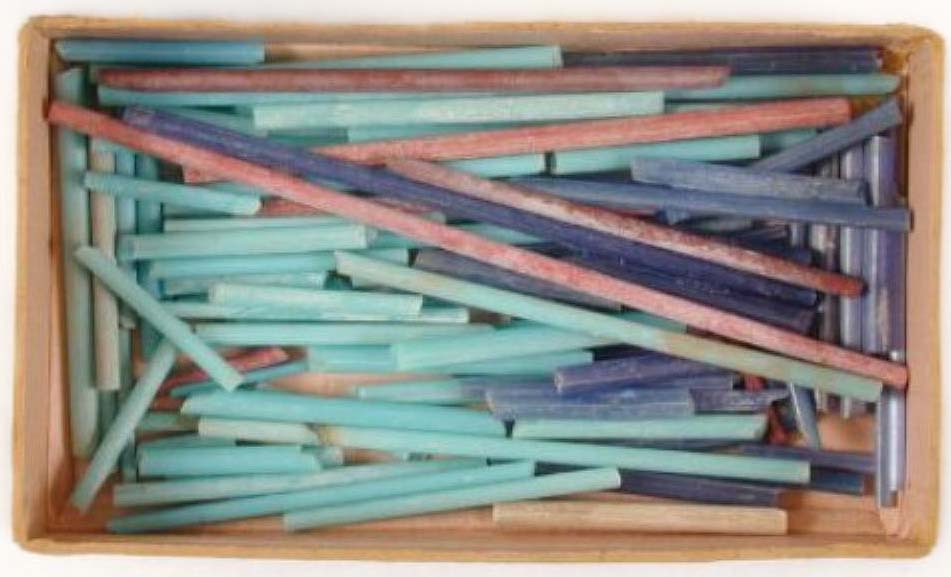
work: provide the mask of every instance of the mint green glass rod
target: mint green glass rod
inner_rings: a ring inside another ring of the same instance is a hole
[[[121,260],[253,255],[300,253],[326,250],[366,248],[375,236],[374,230],[358,224],[333,224],[321,226],[288,228],[163,233],[120,236],[117,245],[117,257]]]
[[[203,437],[195,433],[178,434],[137,442],[137,451],[156,449],[154,448],[175,447],[236,446],[236,444],[233,439]]]
[[[452,227],[498,242],[516,245],[533,244],[541,242],[538,238],[518,231],[486,223],[468,223],[455,225]],[[370,242],[373,249],[416,248],[431,246],[425,243],[387,231],[379,231],[378,235]]]
[[[766,428],[766,417],[762,414],[748,415],[696,415],[691,417],[618,421],[567,419],[521,419],[516,421],[512,434],[512,438],[539,439],[730,439],[753,441],[762,438]]]
[[[223,305],[194,300],[172,300],[161,302],[167,311],[181,319],[261,321],[315,321],[338,322],[405,322],[435,324],[465,324],[469,322],[469,310],[464,307],[444,307],[426,306],[416,315],[403,315],[368,313],[351,313],[312,311],[271,306]],[[393,372],[392,360],[386,359],[387,372]]]
[[[240,445],[232,447],[166,447],[139,452],[139,476],[182,477],[198,477],[220,475],[299,473],[312,472],[322,469],[315,455],[304,453],[299,445]]]
[[[534,470],[534,463],[519,462],[505,465],[470,467],[440,472],[420,472],[397,477],[334,485],[332,490],[322,487],[301,491],[231,499],[216,502],[195,504],[115,518],[109,522],[108,529],[115,533],[141,533],[191,525],[278,514],[299,509],[345,504],[391,496],[419,493],[429,494],[440,489],[463,487],[530,477]]]
[[[285,529],[292,531],[382,519],[417,515],[483,506],[494,503],[551,497],[568,494],[615,489],[621,485],[620,473],[614,468],[597,468],[500,482],[469,487],[455,488],[423,495],[419,494],[358,502],[345,506],[339,505],[286,513],[283,518]]]
[[[123,301],[184,353],[191,357],[206,373],[228,391],[242,382],[242,375],[232,367],[216,352],[192,332],[188,325],[168,313],[161,304],[143,289],[113,262],[100,251],[91,247],[82,247],[75,252],[75,257]]]
[[[900,78],[896,75],[881,73],[864,74],[773,75],[739,76],[732,77],[719,87],[701,89],[673,90],[666,93],[667,101],[742,100],[774,99],[829,96],[846,96],[883,95],[891,93],[898,88]]]
[[[318,226],[347,223],[344,218],[333,216],[301,216],[299,217],[246,217],[165,219],[163,225],[163,232],[186,232],[243,229],[295,227],[302,226]]]
[[[303,423],[283,422],[246,419],[231,419],[211,417],[201,417],[198,422],[198,434],[203,437],[211,437],[265,443],[305,445],[321,445],[320,441],[315,431]]]
[[[342,274],[358,276],[384,285],[562,328],[611,338],[643,348],[742,372],[806,386],[836,394],[872,402],[878,398],[882,386],[880,382],[846,372],[753,349],[679,333],[509,291],[498,289],[380,261],[351,253],[337,252],[337,271]]]
[[[221,283],[238,283],[246,285],[260,285],[282,287],[289,287],[318,290],[323,288],[327,280],[328,272],[303,272],[296,273],[256,274],[225,275],[217,277],[203,277],[167,279],[162,282],[162,294],[166,297],[170,297],[186,295],[204,295],[215,285]]]
[[[417,314],[422,310],[424,298],[420,295],[353,291],[325,290],[313,290],[274,286],[260,286],[244,284],[216,283],[209,291],[209,302],[218,304],[233,305],[268,306],[305,311],[331,311],[355,313],[369,313],[403,315],[409,316]]]
[[[553,174],[570,174],[622,170],[628,170],[631,160],[638,157],[667,158],[710,162],[758,159],[761,153],[761,138],[757,135],[732,136],[691,139],[678,141],[576,150],[557,151],[550,154],[550,169]]]
[[[326,426],[317,428],[323,443],[337,446],[388,451],[406,451],[499,459],[530,459],[547,462],[592,467],[616,467],[625,469],[802,484],[810,480],[809,462],[802,461],[683,451],[624,447],[567,442],[485,437],[451,433],[342,426]]]
[[[385,426],[400,429],[414,429],[434,431],[447,431],[492,437],[505,436],[505,427],[488,412],[453,407],[415,406],[410,404],[360,400],[349,398],[328,398],[274,391],[254,390],[239,390],[228,393],[220,392],[187,397],[181,411],[185,415],[307,423],[321,423],[360,426]]]
[[[470,332],[492,331],[491,325],[479,324],[390,323],[315,323],[233,322],[229,323],[201,323],[195,326],[196,334],[202,339],[218,346],[287,346],[388,344],[402,340],[433,337]]]
[[[150,201],[236,215],[253,215],[260,209],[261,203],[259,199],[245,195],[238,195],[214,189],[131,177],[108,173],[87,171],[84,175],[84,185],[99,192],[122,198]]]
[[[490,360],[604,346],[617,343],[616,339],[599,337],[585,333],[532,324],[501,329],[482,335],[465,335],[435,339],[408,341],[393,344],[390,348],[397,369],[406,371],[455,364]],[[631,321],[683,332],[684,326],[644,313],[634,312],[619,316]]]
[[[84,474],[75,487],[70,497],[70,502],[82,512],[88,510],[96,495],[118,462],[121,454],[134,434],[136,426],[145,414],[158,389],[172,368],[175,358],[175,350],[169,341],[163,340],[156,350],[137,383],[129,392],[115,416],[110,426],[103,436]]]
[[[558,121],[604,118],[663,113],[664,94],[660,92],[603,92],[602,93],[490,96],[470,98],[447,98],[336,102],[258,106],[252,108],[252,117],[255,128],[267,130],[290,128],[348,127],[365,125],[410,124],[439,124],[531,122]]]
[[[244,475],[121,484],[114,486],[113,501],[117,507],[148,506],[293,492],[414,474],[434,473],[486,465],[485,459],[445,459],[421,462],[379,463],[339,467],[314,473],[292,474]]]

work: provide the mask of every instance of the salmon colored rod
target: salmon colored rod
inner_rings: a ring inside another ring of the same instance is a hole
[[[227,363],[240,372],[246,372],[285,362],[289,359],[289,355],[284,349],[277,347],[266,347],[243,352],[225,359]],[[207,373],[199,367],[191,367],[168,376],[162,384],[158,392],[160,394],[166,393],[170,390],[182,385],[194,383],[209,379]]]
[[[56,100],[50,107],[48,119],[51,123],[130,147],[174,163],[186,165],[269,191],[276,195],[363,223],[390,231],[490,264],[568,287],[693,326],[731,339],[878,380],[899,388],[907,383],[907,367],[809,338],[660,292],[526,250],[488,240],[480,236],[383,206],[377,203],[316,185],[282,172],[140,130],[104,114]],[[743,350],[729,345],[709,342],[715,346]],[[776,356],[776,363],[788,360]]]
[[[313,150],[341,159],[370,164],[381,164],[392,158],[410,158],[436,161],[558,151],[710,137],[761,133],[797,128],[817,128],[847,123],[850,119],[850,104],[845,98],[817,98],[779,101],[720,109],[700,110],[658,115],[572,122],[473,132],[326,146]]]
[[[436,161],[548,152],[700,138],[770,132],[798,128],[817,128],[847,123],[850,119],[850,104],[846,98],[819,98],[790,100],[738,106],[722,109],[700,110],[658,115],[572,122],[512,128],[317,147],[313,151],[346,160],[368,164],[381,164],[390,159],[401,158]],[[192,183],[213,181],[217,179],[194,169],[185,171],[185,182]]]
[[[688,88],[715,87],[723,83],[729,75],[729,68],[722,66],[685,66],[679,67],[621,66],[617,67],[580,67],[549,69],[450,70],[386,69],[337,70],[329,69],[223,69],[219,68],[107,69],[100,72],[100,82],[111,87],[152,92],[376,92],[523,92],[540,93],[649,91]]]
[[[388,161],[387,168],[410,179],[433,185],[479,199],[511,207],[648,245],[738,269],[766,277],[831,293],[849,296],[859,296],[864,286],[863,280],[812,267],[669,227],[634,218],[622,216],[607,210],[573,202],[502,182],[489,180],[440,165],[409,159]]]

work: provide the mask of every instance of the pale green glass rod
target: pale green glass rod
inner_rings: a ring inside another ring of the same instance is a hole
[[[880,382],[843,371],[752,349],[659,328],[530,296],[477,284],[344,252],[337,252],[337,271],[342,274],[357,276],[388,286],[482,309],[522,318],[565,329],[588,333],[595,336],[615,338],[621,342],[672,355],[746,373],[798,384],[867,401],[873,401],[878,398],[882,386]]]
[[[262,420],[302,423],[321,423],[363,426],[385,426],[402,429],[416,429],[434,431],[447,431],[494,437],[505,436],[505,427],[488,412],[452,407],[415,406],[404,403],[365,401],[348,398],[328,398],[274,391],[255,390],[239,390],[229,393],[222,392],[189,396],[180,411],[184,414],[196,416]]]
[[[406,451],[497,459],[521,459],[530,458],[537,461],[591,467],[616,467],[624,469],[802,484],[809,481],[810,471],[808,462],[803,461],[684,451],[653,449],[566,442],[489,437],[441,432],[358,427],[354,426],[325,426],[317,429],[323,443],[337,446],[388,451]]]
[[[747,415],[696,415],[691,417],[618,421],[575,419],[520,419],[516,421],[512,434],[512,438],[541,439],[728,439],[753,441],[762,438],[766,428],[766,417],[762,414]]]
[[[334,270],[335,262],[332,251],[252,256],[248,255],[235,256],[180,258],[151,260],[146,263],[147,278],[160,280],[178,278],[194,278],[233,275],[298,273],[328,272]],[[397,248],[395,249],[373,249],[366,252],[375,258],[405,264],[409,264],[409,250]]]
[[[329,273],[323,272],[300,272],[293,273],[251,274],[225,275],[213,277],[208,276],[187,278],[173,278],[162,281],[161,286],[161,294],[166,297],[176,297],[186,295],[199,295],[206,296],[213,286],[220,283],[227,283],[247,285],[259,285],[279,287],[289,287],[316,290],[324,288]]]
[[[593,336],[587,333],[565,330],[543,325],[532,324],[501,329],[482,335],[464,335],[443,338],[399,342],[390,347],[397,369],[406,371],[455,364],[490,360],[604,346],[617,343],[616,339]],[[682,325],[643,313],[636,312],[619,315],[631,321],[674,330],[685,330]]]
[[[390,496],[420,493],[428,494],[441,489],[462,487],[529,477],[534,471],[534,463],[519,462],[504,465],[469,467],[461,469],[438,472],[422,469],[406,475],[334,485],[332,491],[323,486],[307,490],[232,499],[183,506],[114,518],[108,525],[109,530],[116,533],[137,533],[161,530],[190,525],[277,514],[300,509],[343,504]]]
[[[142,419],[161,384],[172,368],[175,358],[175,350],[169,341],[163,340],[153,355],[141,377],[123,401],[109,428],[103,436],[84,474],[74,488],[69,501],[82,512],[88,510],[98,492],[118,462],[121,454],[128,442],[133,437],[138,422]]]
[[[539,45],[510,47],[473,49],[357,57],[340,59],[293,61],[269,63],[258,67],[271,68],[357,69],[397,69],[401,68],[416,69],[537,69],[558,68],[562,66],[561,49],[556,45]]]
[[[288,346],[386,344],[404,340],[464,333],[492,331],[492,326],[483,324],[388,323],[275,323],[271,322],[251,323],[199,323],[195,328],[197,335],[208,342],[220,346]]]
[[[324,290],[311,290],[286,287],[223,283],[216,283],[209,291],[209,303],[230,305],[270,306],[303,311],[327,311],[405,315],[409,316],[417,314],[422,310],[423,297],[419,295],[354,291]]]
[[[347,248],[352,249],[366,248],[376,235],[373,230],[358,224],[340,224],[310,227],[217,231],[180,232],[157,234],[128,235],[120,236],[117,246],[117,257],[121,260],[251,255],[296,253]]]
[[[593,359],[593,353],[585,350],[570,350],[551,353],[546,353],[471,362],[447,364],[431,367],[429,371],[445,374],[476,375],[548,375],[560,367],[591,363]],[[311,371],[333,373],[360,373],[381,374],[402,372],[396,366],[395,361],[388,347],[367,345],[335,346],[308,346],[308,360]]]
[[[104,173],[87,171],[84,175],[84,185],[99,192],[119,197],[158,202],[235,215],[253,215],[260,209],[261,203],[259,199],[250,196],[238,195],[208,188]]]
[[[463,380],[451,378],[422,381],[399,382],[355,387],[354,392],[355,396],[362,399],[425,404],[448,405],[482,402],[483,398],[482,394],[467,394]]]
[[[483,506],[495,503],[552,497],[561,495],[615,489],[621,485],[620,473],[614,468],[596,468],[486,484],[470,487],[454,488],[437,492],[371,500],[346,505],[330,506],[290,512],[284,515],[284,528],[292,531],[382,519],[417,515]]]
[[[453,227],[501,243],[517,245],[533,244],[542,242],[539,238],[514,230],[486,223],[470,223],[466,224],[453,225]],[[371,246],[376,249],[409,248],[417,248],[431,246],[422,242],[387,231],[380,231],[375,239],[371,241]]]
[[[245,419],[230,419],[211,417],[201,417],[198,422],[198,435],[205,437],[211,437],[263,443],[306,445],[319,445],[320,441],[315,431],[303,423],[298,423]]]
[[[486,464],[484,459],[442,459],[422,462],[401,462],[358,465],[325,469],[315,473],[224,476],[122,484],[116,485],[113,491],[113,503],[119,507],[147,506],[293,492],[421,473],[432,473],[481,466]]]
[[[309,226],[319,226],[335,224],[345,224],[346,220],[340,217],[319,215],[319,216],[279,217],[264,217],[260,216],[250,217],[210,218],[168,218],[163,221],[163,232],[185,232],[263,228],[275,228]]]
[[[426,306],[416,315],[402,315],[371,313],[350,313],[314,311],[270,306],[222,305],[195,300],[170,300],[161,302],[166,310],[178,318],[187,319],[217,320],[268,321],[315,321],[338,322],[405,322],[435,324],[465,324],[469,322],[469,310],[464,307],[446,307]],[[387,372],[393,372],[392,359],[387,359]]]
[[[604,93],[491,96],[468,98],[449,98],[338,102],[257,106],[253,108],[252,115],[255,128],[269,130],[286,128],[337,127],[417,123],[428,124],[494,123],[558,121],[616,117],[662,113],[664,95],[659,92]]]
[[[56,129],[59,166],[60,190],[62,260],[65,308],[67,375],[69,386],[69,404],[70,434],[72,454],[78,457],[88,457],[95,450],[98,434],[98,393],[95,385],[92,295],[92,280],[87,270],[69,256],[76,248],[89,244],[91,239],[89,194],[82,184],[82,176],[87,167],[87,138],[83,135],[60,127]],[[55,98],[81,105],[85,100],[86,77],[82,68],[73,68],[56,75],[53,84]]]
[[[216,352],[192,332],[186,324],[165,311],[161,304],[97,249],[90,247],[81,247],[75,253],[75,257],[123,301],[184,353],[191,357],[206,373],[223,387],[230,390],[242,382],[241,374],[232,367]]]

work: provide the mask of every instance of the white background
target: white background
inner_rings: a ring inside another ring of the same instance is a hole
[[[657,2],[582,0],[405,0],[401,2],[362,0],[340,0],[329,2],[298,0],[231,0],[223,3],[206,0],[6,0],[0,3],[0,100],[0,136],[0,346],[0,567],[10,576],[67,574],[71,577],[125,575],[146,576],[195,574],[246,575],[366,575],[386,572],[389,577],[451,574],[455,577],[474,575],[634,575],[700,574],[730,576],[769,574],[773,576],[834,574],[841,577],[948,575],[951,570],[951,545],[948,538],[948,496],[945,490],[941,504],[942,529],[937,547],[931,556],[915,561],[850,560],[755,562],[728,562],[698,565],[604,564],[600,565],[400,564],[107,557],[103,556],[48,557],[23,552],[13,543],[10,530],[10,471],[12,375],[13,290],[15,277],[15,182],[16,32],[28,16],[44,14],[145,17],[200,17],[262,20],[387,23],[544,20],[585,21],[658,21],[662,20],[779,21],[882,24],[909,23],[931,27],[947,38],[951,28],[951,9],[944,0],[792,0],[719,0],[665,0]],[[943,448],[948,451],[947,418],[951,411],[948,382],[945,378]],[[944,230],[943,294],[948,294],[948,236]],[[948,359],[949,321],[947,314],[942,323],[945,347],[943,358]],[[950,476],[945,458],[942,466],[945,489]],[[943,221],[950,222],[946,204]]]

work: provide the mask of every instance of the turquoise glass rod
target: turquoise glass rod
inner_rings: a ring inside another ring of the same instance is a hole
[[[120,89],[98,84],[97,91],[99,104],[106,107],[140,105],[154,107],[241,107],[254,106],[370,100],[383,101],[399,99],[426,99],[447,97],[446,93],[365,92],[361,93],[281,92],[155,92]],[[488,96],[483,93],[454,93],[454,97]]]
[[[82,512],[88,510],[98,492],[118,462],[121,454],[134,434],[137,425],[145,414],[160,385],[172,368],[176,353],[170,342],[163,340],[157,348],[141,377],[123,401],[110,426],[103,436],[85,472],[74,488],[69,501]]]
[[[245,445],[232,447],[182,447],[161,448],[140,452],[139,457],[139,476],[182,477],[252,474],[305,473],[320,470],[321,466],[315,456],[302,451],[299,445]]]
[[[755,440],[762,438],[766,428],[766,417],[762,414],[748,415],[696,415],[691,417],[618,421],[610,421],[579,419],[520,419],[516,421],[512,434],[513,438],[538,439],[715,439]]]
[[[291,512],[284,515],[284,528],[292,531],[376,520],[485,506],[494,503],[544,498],[570,494],[614,489],[620,486],[621,481],[619,471],[613,468],[597,468],[487,484],[471,487],[455,488],[423,495],[412,495],[359,502],[344,506],[332,506]]]
[[[900,81],[899,76],[883,73],[864,74],[781,75],[733,76],[722,85],[716,88],[677,90],[666,92],[667,101],[740,100],[780,99],[806,97],[883,95],[891,93],[897,89]]]
[[[337,446],[388,451],[406,451],[499,459],[531,459],[544,462],[591,467],[615,467],[624,469],[802,484],[809,482],[809,462],[801,461],[684,451],[638,448],[553,441],[485,437],[472,435],[437,432],[339,426],[328,426],[317,429],[324,443]]]
[[[250,256],[197,257],[191,258],[159,259],[151,260],[146,263],[147,278],[159,280],[178,278],[201,278],[236,275],[299,273],[315,273],[332,271],[336,266],[332,251]],[[366,252],[376,258],[401,264],[409,264],[409,254],[408,249],[371,249]]]
[[[119,237],[116,249],[118,259],[123,260],[201,257],[299,253],[327,250],[366,248],[375,235],[372,229],[356,224],[333,224],[323,226],[288,228],[216,231],[180,232],[158,234],[124,235]]]
[[[402,340],[433,337],[471,332],[483,332],[492,330],[491,325],[477,324],[392,323],[313,323],[233,322],[229,323],[201,323],[195,326],[196,334],[202,339],[217,346],[288,346],[388,344]]]
[[[246,65],[262,63],[265,59],[265,43],[257,41],[176,41],[136,39],[132,40],[80,38],[59,40],[55,42],[55,49],[58,55],[66,61],[80,62],[121,63],[192,65]]]
[[[267,130],[294,128],[350,127],[367,125],[408,124],[437,124],[539,122],[605,118],[663,113],[663,96],[661,92],[619,92],[611,93],[497,96],[466,98],[448,98],[339,102],[261,106],[253,108],[252,115],[255,128]]]
[[[490,360],[604,346],[617,343],[616,339],[593,336],[587,333],[570,331],[542,325],[506,327],[483,335],[468,335],[427,340],[405,341],[391,346],[391,353],[399,370],[413,370],[438,366]],[[631,321],[683,332],[685,326],[643,313],[628,313],[620,316]]]
[[[99,250],[89,247],[82,247],[75,252],[75,257],[114,293],[184,353],[191,357],[206,373],[223,387],[230,390],[240,384],[242,379],[241,374],[232,367],[216,352],[192,332],[188,325],[168,313],[157,300],[130,278]]]
[[[422,311],[423,299],[421,295],[356,291],[324,290],[312,290],[284,287],[223,283],[216,283],[209,292],[210,303],[237,305],[268,306],[305,311],[332,311],[356,313],[374,313],[412,316]]]
[[[84,176],[84,185],[88,188],[117,197],[171,204],[229,214],[244,215],[254,214],[261,208],[260,200],[250,196],[238,195],[212,189],[146,179],[141,179],[113,174],[87,171]]]
[[[769,353],[680,333],[525,295],[379,261],[350,253],[337,252],[338,273],[360,277],[391,287],[562,328],[616,339],[621,342],[676,356],[742,372],[790,382],[868,401],[877,400],[882,386],[880,382],[842,371]]]
[[[61,202],[61,237],[63,256],[63,279],[65,295],[66,319],[67,374],[69,387],[71,453],[78,457],[88,457],[95,450],[98,434],[98,393],[95,386],[92,287],[92,281],[87,270],[69,256],[77,248],[89,244],[91,240],[90,209],[89,192],[83,187],[82,176],[87,167],[87,139],[84,135],[58,127],[56,131],[58,152]],[[57,99],[79,104],[83,103],[86,79],[82,68],[74,68],[56,75],[52,88]]]
[[[428,494],[441,489],[471,486],[529,477],[534,471],[534,463],[519,462],[505,465],[469,467],[461,469],[438,472],[416,472],[396,477],[333,485],[332,491],[322,487],[307,490],[232,499],[208,503],[195,504],[115,518],[107,525],[110,531],[116,533],[141,533],[191,525],[278,514],[294,510],[345,504],[391,496],[419,493]]]
[[[742,135],[736,136],[704,138],[634,145],[552,152],[550,164],[552,174],[569,174],[623,170],[627,170],[632,158],[644,157],[672,158],[707,162],[758,159],[761,153],[761,138],[757,135]]]
[[[293,492],[414,474],[441,472],[485,465],[485,459],[444,459],[421,462],[385,463],[339,467],[314,473],[292,474],[244,475],[121,484],[115,486],[113,492],[113,503],[119,507],[148,506]]]
[[[284,422],[337,424],[360,426],[386,426],[398,429],[415,429],[431,431],[446,431],[491,437],[505,436],[505,427],[488,412],[450,407],[414,406],[403,403],[376,402],[347,398],[328,398],[274,391],[248,391],[240,390],[229,393],[214,393],[189,397],[181,409],[182,413],[194,416],[265,420]]]
[[[556,45],[539,45],[512,47],[458,50],[453,51],[371,56],[339,59],[270,63],[262,67],[269,68],[359,69],[390,69],[397,68],[420,69],[540,69],[557,68],[562,66],[561,48]]]

